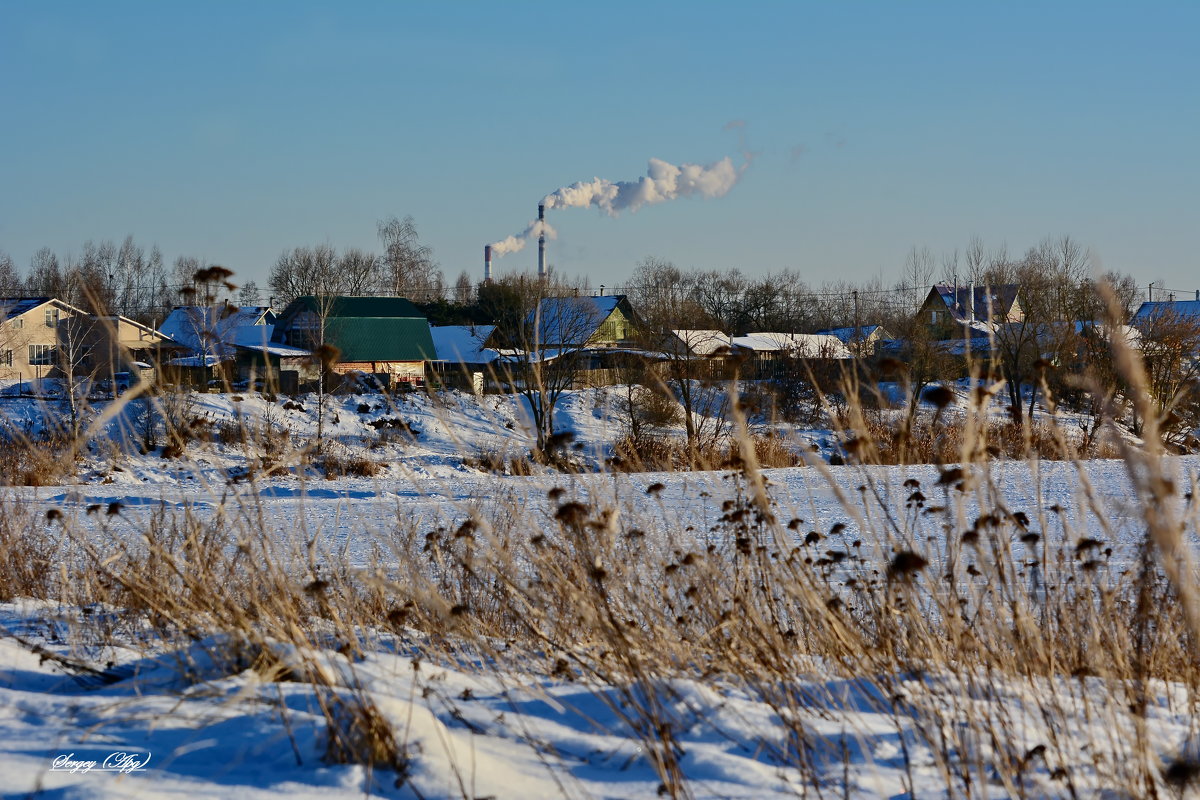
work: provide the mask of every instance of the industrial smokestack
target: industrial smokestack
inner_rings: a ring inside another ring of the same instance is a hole
[[[490,284],[492,281],[492,245],[485,245],[484,250],[484,280],[485,284]]]
[[[545,238],[544,227],[545,203],[539,203],[538,208],[538,225],[539,229],[538,246],[538,277],[543,280],[546,276]]]

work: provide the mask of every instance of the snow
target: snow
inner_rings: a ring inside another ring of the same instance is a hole
[[[730,346],[730,337],[722,331],[707,329],[676,329],[671,331],[678,340],[680,346],[692,354],[700,356],[710,356],[722,350],[727,350]],[[676,345],[668,345],[668,349],[675,349]]]
[[[318,662],[328,688],[319,691],[309,682],[271,682],[245,664],[222,657],[224,641],[211,638],[156,655],[111,648],[107,683],[85,682],[11,638],[0,639],[0,759],[10,797],[40,790],[56,797],[131,798],[163,797],[226,798],[338,797],[657,798],[659,782],[642,740],[630,729],[621,692],[580,679],[569,681],[514,669],[496,672],[415,661],[403,653],[380,650],[355,661],[333,652],[306,654]],[[803,701],[791,711],[753,688],[723,681],[666,680],[641,687],[657,694],[676,735],[692,793],[699,798],[783,798],[805,793],[792,732],[799,712],[805,731],[805,759],[834,797],[945,797],[942,767],[928,736],[932,710],[953,703],[969,703],[976,720],[996,725],[1012,738],[1003,744],[962,739],[963,731],[945,732],[966,762],[1041,751],[1020,777],[1028,797],[1058,796],[1064,788],[1052,775],[1058,767],[1070,768],[1074,787],[1086,796],[1097,796],[1099,766],[1133,754],[1132,730],[1110,728],[1120,702],[1095,681],[1021,682],[990,676],[971,676],[969,685],[951,675],[888,676],[875,680],[822,679],[820,665],[780,691]],[[320,706],[332,697],[367,700],[392,727],[406,762],[401,786],[393,769],[329,763],[323,757],[329,730]],[[1179,752],[1190,740],[1192,721],[1183,687],[1150,684],[1149,747],[1165,754]],[[54,605],[25,602],[0,605],[0,625],[55,654],[70,652],[44,634],[63,624]],[[1057,747],[1038,699],[1056,692],[1059,712],[1088,751],[1082,755]],[[977,796],[1011,797],[1013,778],[997,775]],[[117,753],[144,767],[125,773],[94,769]],[[274,649],[282,664],[299,669],[301,652],[280,644]],[[75,771],[51,769],[57,758],[75,761]]]
[[[498,352],[490,348],[484,348],[484,344],[495,329],[496,325],[484,325],[464,326],[431,326],[430,330],[438,360],[456,364],[475,364],[490,363],[498,357]]]
[[[851,354],[845,343],[835,336],[823,334],[804,334],[761,332],[732,338],[732,344],[736,348],[760,352],[786,351],[803,357],[816,358],[832,358],[843,359],[850,358]]]
[[[82,643],[70,634],[78,609],[49,601],[18,600],[0,605],[0,766],[5,793],[69,798],[486,797],[657,798],[659,783],[644,742],[626,720],[621,692],[577,674],[572,681],[514,661],[485,670],[471,659],[416,662],[406,643],[379,635],[360,661],[330,650],[302,653],[281,642],[274,651],[285,666],[308,657],[321,665],[329,690],[301,682],[272,682],[230,657],[220,637],[151,648],[127,634],[104,643]],[[330,446],[367,453],[385,466],[378,477],[325,480],[295,465],[250,483],[233,479],[250,461],[239,444],[195,443],[183,460],[136,452],[138,405],[128,404],[98,437],[130,443],[122,453],[94,451],[73,485],[0,489],[0,497],[42,513],[53,508],[91,535],[136,537],[154,513],[187,509],[204,520],[223,513],[256,519],[283,550],[314,541],[320,558],[355,566],[369,566],[392,525],[409,522],[421,530],[509,501],[534,520],[554,513],[547,490],[564,485],[573,496],[617,507],[655,536],[681,547],[712,542],[730,480],[721,472],[494,476],[470,467],[471,457],[487,452],[521,455],[534,441],[524,400],[448,392],[441,395],[338,395],[330,398],[325,423]],[[734,679],[671,679],[638,688],[659,698],[674,726],[691,792],[699,798],[803,797],[795,730],[804,730],[804,753],[829,797],[946,797],[945,764],[930,742],[948,707],[1012,734],[1007,743],[970,740],[968,728],[947,730],[963,763],[1006,763],[1048,745],[1022,774],[1021,791],[1032,798],[1068,794],[1055,770],[1068,768],[1079,796],[1104,797],[1103,767],[1136,757],[1123,697],[1095,679],[1050,681],[937,673],[846,678],[832,665],[814,662],[777,690],[796,700],[791,708]],[[1114,546],[1114,561],[1133,561],[1145,530],[1124,461],[993,463],[986,478],[1009,509],[1026,513],[1049,543],[1087,534]],[[910,535],[924,537],[933,552],[945,546],[943,528],[906,506],[914,478],[936,503],[938,467],[833,467],[818,465],[764,472],[781,519],[800,518],[797,541],[814,529],[836,547],[860,537],[875,493]],[[396,733],[408,762],[401,786],[393,770],[331,763],[323,759],[328,733],[321,690],[370,701]],[[243,420],[251,430],[271,428],[297,446],[310,443],[316,432],[316,398],[276,399],[247,394],[192,394],[185,414],[214,422]],[[566,392],[557,411],[556,430],[572,432],[584,463],[600,464],[621,427],[608,392]],[[1190,748],[1195,725],[1184,686],[1151,683],[1147,747],[1166,758]],[[145,769],[127,773],[51,770],[56,758],[101,762],[115,752],[147,759]],[[108,667],[102,681],[81,679],[12,636],[53,654]],[[999,771],[990,782],[974,784],[972,797],[1008,797],[1019,793]],[[1168,461],[1177,486],[1194,484],[1200,458],[1182,457]],[[35,421],[39,410],[33,400],[6,400],[5,415]],[[396,419],[414,433],[383,437],[372,424]],[[1061,716],[1054,727],[1042,714],[1046,694],[1054,694]],[[1197,507],[1181,497],[1179,509],[1195,532]],[[967,494],[961,513],[977,514],[977,500]],[[1052,745],[1065,728],[1075,749]],[[805,431],[807,439],[832,438],[832,432]]]
[[[194,351],[221,359],[232,355],[234,346],[260,347],[271,341],[274,317],[266,307],[242,307],[235,310],[200,306],[183,306],[174,308],[159,328],[160,333]]]

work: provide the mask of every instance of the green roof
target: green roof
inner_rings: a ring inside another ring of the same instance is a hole
[[[326,316],[325,339],[341,351],[339,362],[396,361],[420,361],[437,359],[427,319],[410,300],[399,297],[361,297],[339,296],[330,299],[329,312]],[[291,313],[285,312],[289,320],[300,308],[321,314],[320,302],[314,297],[300,297],[292,304],[300,306]]]
[[[417,318],[425,321],[425,316],[408,298],[392,296],[335,296],[327,298],[319,298],[311,296],[303,296],[295,299],[294,304],[299,304],[308,310],[320,313],[320,306],[327,300],[329,304],[327,318],[346,317]]]

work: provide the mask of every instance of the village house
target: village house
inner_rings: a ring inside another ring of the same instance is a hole
[[[430,365],[430,371],[439,385],[466,388],[477,394],[482,394],[489,373],[494,371],[494,364],[500,355],[497,350],[484,346],[495,330],[496,325],[448,325],[429,327],[437,358]]]
[[[683,356],[701,358],[716,358],[729,355],[731,348],[731,338],[721,331],[708,329],[675,329],[667,331],[660,346],[665,353],[675,356]]]
[[[437,358],[427,318],[407,298],[390,296],[304,296],[293,301],[277,317],[271,343],[313,352],[324,344],[337,349],[336,358],[330,369],[337,374],[363,373],[376,376],[388,387],[424,386],[426,363]]]
[[[831,335],[770,332],[759,332],[731,338],[734,357],[745,365],[743,373],[746,377],[765,379],[775,377],[784,364],[795,359],[820,360],[840,360],[852,358],[852,353],[840,339]]]
[[[58,346],[60,353],[58,365],[61,372],[98,381],[113,379],[118,375],[127,375],[123,382],[136,382],[140,379],[156,381],[160,364],[186,349],[182,346],[149,326],[123,316],[76,314],[61,320],[59,324]]]
[[[122,316],[97,316],[50,296],[26,298],[0,299],[0,379],[22,382],[69,377],[100,381],[119,380],[126,384],[154,377],[157,365],[183,349],[180,345],[152,328]]]
[[[59,322],[75,315],[87,315],[84,311],[64,302],[48,297],[0,299],[0,379],[21,381],[21,382],[49,377],[57,362]]]
[[[1019,287],[1014,284],[987,286],[938,284],[931,288],[918,313],[918,318],[928,325],[936,339],[966,338],[987,333],[994,325],[1019,322],[1025,317],[1019,299]]]
[[[176,306],[159,327],[159,332],[188,348],[193,356],[207,356],[217,360],[224,360],[234,357],[237,346],[252,346],[270,343],[276,318],[272,310],[266,306],[235,306],[222,304],[211,306]]]
[[[544,298],[540,302],[538,308],[530,313],[528,321],[531,326],[536,325],[538,345],[563,349],[574,347],[615,347],[629,344],[636,334],[633,321],[634,313],[625,295]]]

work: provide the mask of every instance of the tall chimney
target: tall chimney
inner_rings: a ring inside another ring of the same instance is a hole
[[[974,300],[975,292],[975,286],[973,281],[970,281],[968,289],[967,301],[968,311],[968,323],[975,323],[975,304]]]
[[[491,245],[485,245],[484,250],[484,280],[485,284],[491,284],[492,280],[492,262]]]
[[[538,253],[538,278],[546,278],[545,238],[543,224],[539,224]],[[539,203],[538,208],[538,219],[539,223],[544,223],[544,203]]]

